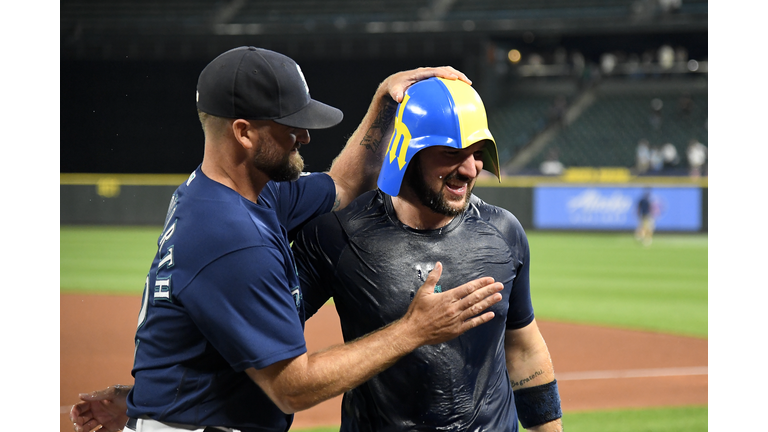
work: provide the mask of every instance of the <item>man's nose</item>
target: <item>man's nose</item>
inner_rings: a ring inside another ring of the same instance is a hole
[[[474,155],[470,155],[464,159],[457,170],[458,174],[459,174],[468,178],[471,180],[477,177],[479,171],[482,167],[482,162],[475,159]],[[480,166],[477,165],[480,164]]]
[[[301,143],[303,145],[307,145],[310,141],[310,135],[308,130],[306,129],[298,129],[297,132],[296,136],[297,142]]]

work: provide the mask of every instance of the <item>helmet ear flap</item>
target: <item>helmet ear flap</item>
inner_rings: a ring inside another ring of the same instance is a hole
[[[494,141],[487,140],[482,152],[483,168],[488,171],[492,173],[500,180],[500,166],[497,147]]]

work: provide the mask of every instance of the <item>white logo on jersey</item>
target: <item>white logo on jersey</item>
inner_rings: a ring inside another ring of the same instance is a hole
[[[419,279],[423,282],[426,282],[427,277],[430,272],[434,269],[434,264],[425,264],[423,270],[421,265],[417,264],[414,269],[417,271]],[[434,289],[434,293],[438,293],[442,292],[441,285],[436,285]],[[413,293],[412,294],[413,297]]]
[[[187,186],[189,186],[192,181],[196,176],[196,172],[193,171],[189,177],[186,183]]]
[[[301,300],[302,296],[301,297],[301,292],[298,286],[291,291],[291,293],[293,298],[297,309],[299,308],[301,304]]]

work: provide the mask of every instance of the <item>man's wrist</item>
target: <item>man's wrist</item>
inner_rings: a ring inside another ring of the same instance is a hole
[[[424,344],[420,337],[419,332],[414,330],[406,316],[389,325],[383,330],[392,332],[393,336],[393,346],[397,353],[403,355],[410,353]]]
[[[561,404],[556,380],[549,383],[532,387],[525,388],[513,391],[518,418],[523,427],[527,429],[536,426],[551,422],[562,417]]]

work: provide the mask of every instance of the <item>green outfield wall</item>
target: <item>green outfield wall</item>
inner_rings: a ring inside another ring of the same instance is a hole
[[[176,187],[187,179],[188,175],[166,174],[153,175],[135,174],[60,174],[60,225],[162,225],[172,194]],[[485,201],[506,209],[516,215],[526,230],[536,229],[534,222],[534,194],[535,188],[560,185],[573,186],[584,186],[584,182],[576,183],[553,177],[510,177],[498,182],[493,179],[480,179],[474,190],[475,194]],[[586,183],[594,187],[654,187],[658,188],[687,187],[696,188],[701,191],[700,226],[699,232],[708,232],[708,195],[707,178],[696,179],[673,177],[645,177],[624,180],[620,182],[610,181],[597,181]]]

